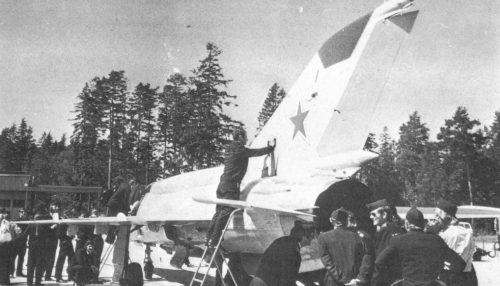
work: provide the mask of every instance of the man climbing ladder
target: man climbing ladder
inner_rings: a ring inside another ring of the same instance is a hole
[[[273,152],[276,142],[266,147],[258,149],[250,149],[245,147],[247,140],[246,130],[238,129],[233,132],[233,140],[226,149],[224,155],[224,170],[219,183],[216,194],[218,199],[239,200],[240,196],[240,184],[246,173],[248,165],[249,158],[265,155]],[[205,242],[207,246],[216,247],[219,243],[223,229],[226,227],[230,214],[236,209],[232,207],[217,205],[215,213],[208,229]]]

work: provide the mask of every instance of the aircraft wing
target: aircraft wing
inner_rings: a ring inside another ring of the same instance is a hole
[[[293,214],[296,215],[310,216],[314,217],[315,215],[310,214],[294,210],[288,209],[283,208],[275,206],[271,206],[259,203],[254,203],[245,201],[241,201],[221,199],[216,199],[201,197],[193,197],[193,200],[200,203],[210,204],[214,204],[232,207],[236,208],[251,209],[257,209],[260,211],[262,210],[275,213]]]
[[[189,223],[194,222],[200,222],[200,220],[194,220],[196,221],[182,219],[182,214],[175,218],[170,216],[168,220],[161,216],[155,217],[147,217],[147,218],[135,216],[130,216],[120,215],[116,217],[108,217],[86,218],[63,219],[59,220],[41,220],[19,221],[14,222],[17,224],[56,224],[79,225],[148,225],[148,223],[158,223],[167,222],[173,225],[180,225]]]
[[[500,208],[489,207],[479,206],[472,206],[464,205],[459,207],[456,215],[458,219],[479,218],[495,218],[500,217]],[[430,207],[417,207],[423,214],[425,219],[434,219],[434,208]],[[410,208],[411,207],[397,207],[398,213],[400,217],[404,219],[406,215]]]

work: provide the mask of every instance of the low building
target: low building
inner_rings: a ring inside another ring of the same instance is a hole
[[[29,204],[28,199],[31,197],[30,194],[36,194],[41,192],[58,193],[69,193],[86,194],[93,193],[98,194],[102,191],[101,187],[66,186],[60,186],[44,185],[32,186],[30,185],[31,177],[30,175],[20,174],[0,174],[0,208],[6,208],[7,212],[10,214],[12,219],[18,218],[18,212],[20,208],[27,208]],[[90,204],[90,196],[88,196],[89,200],[89,206]]]
[[[5,208],[11,215],[13,219],[17,218],[19,209],[27,206],[27,202],[28,194],[29,184],[31,177],[30,175],[20,174],[0,174],[0,208]]]

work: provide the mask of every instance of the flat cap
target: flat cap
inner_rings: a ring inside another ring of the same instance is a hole
[[[378,208],[386,206],[390,206],[389,202],[385,199],[381,200],[379,200],[370,204],[368,204],[366,205],[370,212]]]
[[[407,213],[406,216],[406,220],[410,223],[418,227],[423,228],[424,228],[425,224],[425,221],[422,212],[419,211],[416,207],[412,207]]]
[[[2,214],[6,214],[7,212],[6,208],[4,207],[0,209],[0,213]]]
[[[436,207],[442,210],[449,215],[455,218],[456,218],[457,208],[457,206],[448,201],[445,200],[441,198],[441,199],[438,200],[437,205]]]
[[[349,215],[347,211],[343,208],[339,208],[339,209],[333,211],[331,215],[331,219],[335,220],[336,221],[347,221]]]

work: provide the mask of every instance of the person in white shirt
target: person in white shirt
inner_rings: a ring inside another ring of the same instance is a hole
[[[477,286],[478,284],[476,273],[472,264],[472,259],[475,249],[475,245],[472,237],[472,233],[468,231],[464,228],[458,225],[453,225],[453,222],[458,220],[456,219],[457,206],[443,199],[440,199],[437,204],[435,211],[436,225],[433,226],[433,232],[437,233],[446,243],[453,250],[462,257],[466,264],[466,266],[463,272],[459,274],[453,273],[445,269],[441,272],[440,279],[447,285],[455,285],[459,286],[463,285],[470,286]]]

